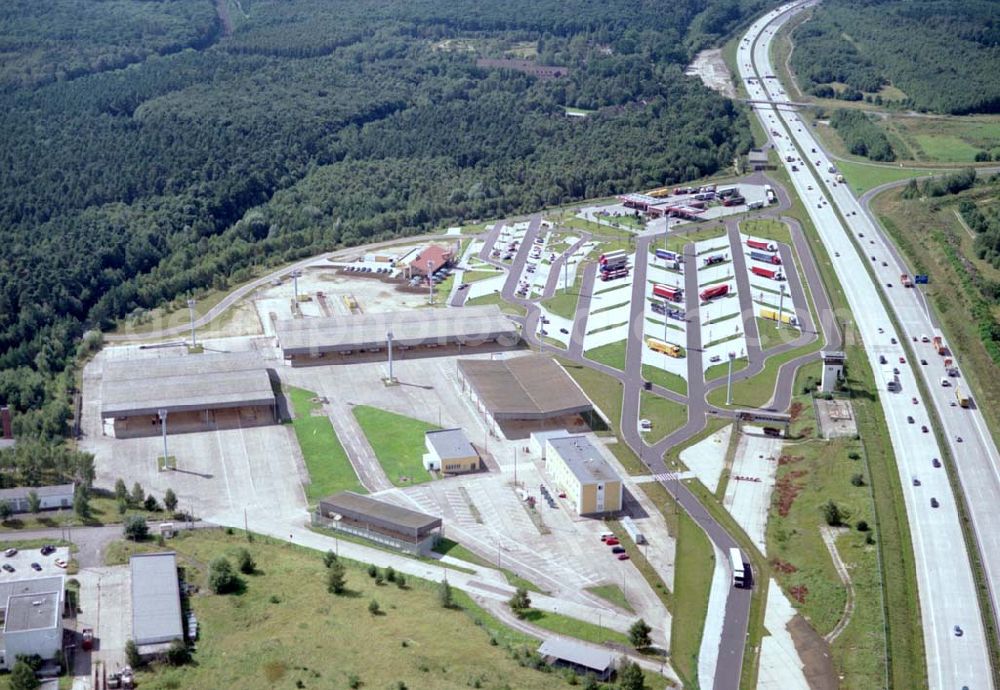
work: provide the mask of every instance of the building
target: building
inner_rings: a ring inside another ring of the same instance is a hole
[[[586,436],[576,435],[546,439],[546,466],[553,483],[565,492],[569,501],[573,503],[579,515],[596,515],[621,511],[623,503],[623,481]]]
[[[167,412],[167,433],[194,432],[272,424],[277,421],[276,401],[264,360],[255,354],[243,353],[207,354],[105,361],[101,391],[101,415],[104,422],[104,433],[119,438],[155,435],[162,433],[159,411]]]
[[[275,326],[278,344],[282,351],[285,362],[291,366],[356,362],[355,354],[384,352],[388,348],[387,333],[392,332],[394,357],[401,358],[410,350],[420,350],[422,354],[429,354],[429,349],[447,346],[481,347],[497,344],[508,347],[518,344],[520,337],[516,325],[504,316],[496,305],[488,306],[378,313],[370,313],[278,321]]]
[[[424,466],[429,470],[437,470],[447,474],[454,474],[477,471],[481,468],[481,458],[462,430],[455,428],[425,432],[425,443],[427,451],[423,458]]]
[[[510,437],[517,427],[526,429],[524,437],[533,429],[538,430],[555,426],[561,428],[574,425],[583,426],[584,422],[578,416],[592,414],[593,405],[576,383],[552,357],[536,354],[499,359],[464,359],[457,361],[462,384],[491,425],[502,424]]]
[[[539,655],[550,664],[570,668],[580,674],[590,674],[600,681],[609,681],[614,673],[614,654],[605,649],[564,638],[551,638],[544,641],[537,650]]]
[[[4,405],[0,407],[0,449],[11,447],[15,445],[13,433],[11,412],[8,406]]]
[[[846,360],[846,356],[844,352],[840,351],[821,351],[821,357],[823,364],[823,368],[821,380],[821,390],[825,393],[829,393],[834,391],[837,383],[843,376],[843,371]]]
[[[349,491],[345,491],[320,500],[313,518],[313,524],[363,537],[372,541],[415,554],[428,554],[440,539],[442,519]]]
[[[408,277],[421,276],[427,276],[449,265],[453,257],[453,251],[441,246],[432,244],[423,249],[409,262],[407,270]]]
[[[770,169],[771,166],[769,162],[767,152],[760,149],[751,149],[748,154],[748,164],[751,171],[758,171]]]
[[[39,497],[41,510],[52,510],[67,509],[72,507],[75,491],[75,484],[69,483],[60,485],[33,487],[19,487],[4,489],[0,489],[0,501],[6,502],[14,513],[23,513],[30,512],[29,494],[33,492]]]
[[[65,578],[60,575],[0,583],[0,614],[3,618],[2,650],[0,650],[0,667],[10,669],[21,655],[38,655],[44,660],[54,659],[62,648],[63,634],[62,616],[64,605]]]
[[[544,461],[546,458],[546,447],[548,439],[573,435],[572,432],[562,429],[554,429],[552,430],[538,431],[530,433],[530,439],[529,448],[531,452],[537,453],[540,459]]]
[[[179,582],[175,552],[135,554],[130,559],[132,606],[132,637],[141,655],[147,656],[162,653],[174,639],[184,640]]]

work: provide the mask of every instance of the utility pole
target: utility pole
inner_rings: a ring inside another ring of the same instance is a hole
[[[563,284],[564,293],[568,288],[568,271],[569,255],[564,255],[563,264],[564,272],[563,270],[564,278]]]
[[[161,423],[163,446],[163,457],[164,469],[166,469],[168,460],[167,433],[167,422],[168,410],[162,408],[158,410],[158,415]]]
[[[388,362],[388,383],[392,383],[394,380],[393,365],[393,334],[391,330],[386,333],[387,340]]]
[[[517,485],[517,449],[515,446],[514,451],[514,482],[515,488]]]
[[[189,308],[191,327],[191,337],[192,343],[191,347],[193,348],[197,347],[195,325],[195,310],[196,300],[192,298],[187,300],[187,305]]]
[[[735,358],[735,352],[729,352],[728,357],[728,369],[727,392],[727,396],[726,405],[728,406],[732,405],[732,383],[733,365]]]
[[[291,275],[293,279],[294,300],[297,304],[299,300],[298,288],[298,284],[297,283],[298,279],[302,274],[302,270],[297,269],[292,271]]]
[[[776,325],[776,329],[780,329],[783,317],[783,299],[785,295],[785,284],[781,282],[780,288],[779,305],[778,316]]]

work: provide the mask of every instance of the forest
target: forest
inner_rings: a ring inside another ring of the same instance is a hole
[[[966,198],[959,204],[959,212],[966,223],[976,234],[974,249],[978,258],[987,261],[995,267],[1000,269],[1000,210],[989,206],[981,206]]]
[[[843,140],[849,151],[853,154],[866,157],[875,161],[895,161],[896,155],[886,135],[872,120],[870,116],[863,112],[856,110],[837,109],[830,118],[830,123],[836,130]]]
[[[1000,24],[997,20],[997,4],[991,0],[826,0],[815,8],[812,17],[794,30],[791,64],[803,89],[817,96],[856,100],[866,97],[878,104],[885,102],[879,90],[890,84],[903,92],[905,97],[885,97],[895,106],[947,114],[1000,113],[1000,82],[995,75],[1000,60]]]
[[[696,50],[717,43],[747,19],[775,3],[767,0],[680,0],[669,7],[619,0],[478,2],[473,0],[250,0],[220,2],[217,15],[212,0],[55,0],[40,7],[18,0],[0,5],[0,41],[11,58],[0,64],[0,190],[0,399],[14,406],[17,435],[56,440],[66,431],[74,385],[73,361],[100,346],[99,331],[137,310],[153,308],[207,287],[223,288],[247,278],[251,270],[334,248],[591,197],[714,174],[751,145],[747,112],[682,73]],[[572,67],[570,77],[546,80],[475,67],[476,54],[528,45],[541,61]],[[463,39],[475,48],[464,52],[438,49],[444,39]],[[594,110],[587,118],[566,118],[567,105]]]

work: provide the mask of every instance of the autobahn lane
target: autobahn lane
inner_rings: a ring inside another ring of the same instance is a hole
[[[866,348],[870,364],[880,379],[879,391],[897,461],[913,542],[929,683],[931,688],[993,687],[989,654],[969,559],[965,552],[957,506],[945,471],[933,467],[932,458],[941,456],[934,436],[926,431],[932,422],[921,402],[912,362],[905,366],[905,351],[898,341],[911,336],[906,329],[918,323],[922,309],[914,310],[902,288],[885,288],[886,295],[904,326],[897,334],[875,281],[886,283],[878,273],[867,279],[870,259],[859,252],[875,245],[854,244],[875,230],[863,212],[857,214],[857,203],[845,185],[834,186],[825,154],[813,138],[808,126],[786,108],[762,106],[755,109],[782,160],[790,168],[789,158],[797,162],[799,169],[788,173],[825,245],[833,255],[832,265],[842,285]],[[755,99],[782,100],[788,99],[770,75],[769,44],[779,26],[809,3],[794,3],[778,8],[753,24],[738,49],[738,65],[749,94]],[[892,373],[883,369],[882,356],[888,368],[897,364],[902,392],[888,391]],[[963,636],[954,635],[952,626],[961,626]]]

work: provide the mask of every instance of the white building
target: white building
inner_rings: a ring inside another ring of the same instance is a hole
[[[51,510],[68,509],[72,507],[75,487],[73,483],[60,485],[31,487],[19,487],[4,489],[0,489],[0,501],[6,501],[14,513],[24,513],[30,511],[29,494],[33,492],[39,497],[41,510]]]
[[[454,474],[477,471],[480,469],[480,456],[461,429],[456,428],[431,431],[425,432],[425,444],[427,451],[423,457],[423,463],[426,469],[440,471],[446,474]]]
[[[0,653],[0,667],[10,670],[19,655],[37,655],[45,660],[54,659],[61,648],[63,635],[62,616],[64,604],[65,578],[60,575],[0,583],[0,606],[2,606],[3,626],[2,649]]]

